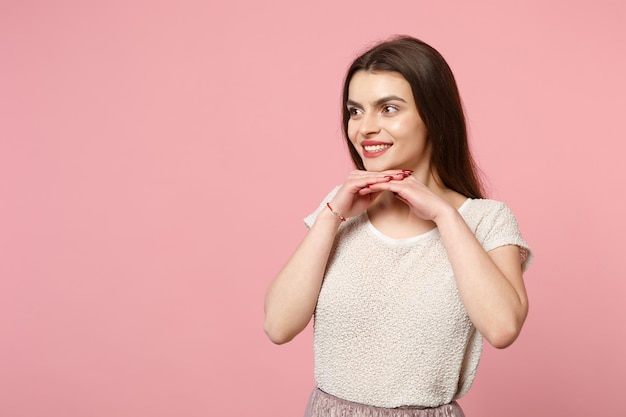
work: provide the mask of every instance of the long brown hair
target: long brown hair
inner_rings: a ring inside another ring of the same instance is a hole
[[[422,41],[408,36],[398,36],[378,44],[355,59],[346,74],[343,87],[343,131],[354,165],[359,169],[365,169],[361,158],[349,139],[347,132],[350,116],[347,107],[349,84],[356,71],[366,71],[373,72],[388,71],[400,73],[410,85],[418,111],[427,129],[432,150],[431,163],[445,187],[471,198],[483,198],[484,192],[477,167],[469,150],[466,122],[457,85],[451,69],[438,51]]]

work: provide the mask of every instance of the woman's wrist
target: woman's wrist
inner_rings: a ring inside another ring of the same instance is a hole
[[[447,223],[451,223],[461,218],[460,214],[456,208],[449,204],[445,204],[443,208],[439,211],[433,220],[439,228]]]
[[[336,214],[328,208],[326,208],[320,212],[317,217],[315,223],[323,223],[327,224],[332,225],[336,228],[345,221],[341,219],[339,212]]]
[[[334,209],[333,208],[330,203],[331,202],[327,202],[326,205],[329,210],[338,218],[343,222],[347,221],[346,220],[346,218],[339,212]]]

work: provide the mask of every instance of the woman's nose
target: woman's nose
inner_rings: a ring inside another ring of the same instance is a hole
[[[363,135],[367,135],[379,132],[380,128],[378,121],[375,114],[364,114],[361,120],[360,133]]]

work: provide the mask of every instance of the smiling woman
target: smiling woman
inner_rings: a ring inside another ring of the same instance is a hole
[[[314,339],[316,388],[312,394],[304,416],[464,416],[456,400],[469,391],[481,356],[483,337],[495,347],[505,348],[515,341],[526,319],[528,304],[522,274],[533,258],[519,231],[515,217],[505,204],[484,198],[469,150],[464,116],[456,83],[447,63],[436,50],[416,38],[398,37],[379,44],[356,59],[348,71],[344,85],[344,134],[356,168],[305,220],[309,232],[268,288],[265,303],[265,331],[272,341],[279,344],[292,340],[315,317]]]
[[[351,145],[360,156],[367,171],[383,171],[389,169],[412,169],[414,175],[424,177],[429,176],[430,166],[430,147],[427,141],[427,131],[413,99],[410,84],[397,72],[373,72],[359,71],[351,78],[347,106],[350,117],[348,121],[348,136]]]

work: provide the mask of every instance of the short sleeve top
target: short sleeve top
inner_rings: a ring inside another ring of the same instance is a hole
[[[366,212],[341,224],[332,248],[314,316],[314,350],[316,383],[321,390],[346,400],[374,406],[391,408],[404,406],[435,407],[459,398],[467,392],[473,382],[482,349],[482,337],[470,321],[459,294],[453,272],[437,228],[409,239],[392,239],[378,231],[369,220]],[[526,270],[532,260],[532,252],[521,236],[515,216],[504,203],[486,199],[468,199],[458,210],[486,252],[504,245],[516,245],[520,247],[522,269]],[[314,213],[305,218],[305,224],[310,228],[318,215],[337,190],[337,186]]]

